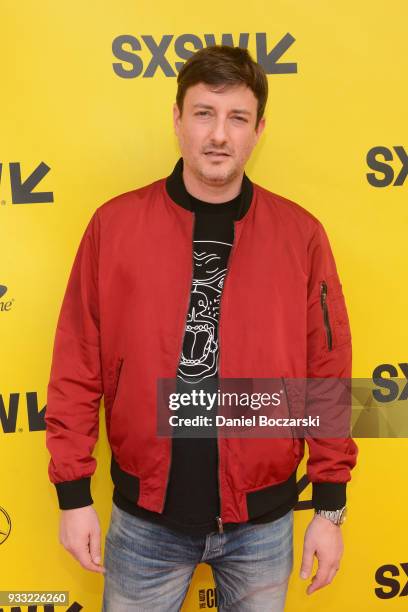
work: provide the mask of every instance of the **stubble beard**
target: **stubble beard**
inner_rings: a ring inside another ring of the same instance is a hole
[[[196,169],[196,175],[198,179],[206,184],[211,185],[227,185],[240,174],[239,169],[235,165],[231,168],[225,169],[215,167],[212,169],[208,169],[203,167],[199,164]]]

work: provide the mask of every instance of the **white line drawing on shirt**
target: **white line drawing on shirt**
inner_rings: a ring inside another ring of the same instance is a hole
[[[194,245],[194,274],[182,352],[177,376],[186,382],[196,383],[208,377],[213,377],[217,374],[218,362],[218,321],[220,301],[226,270],[226,260],[229,254],[231,243],[203,240],[195,240]]]

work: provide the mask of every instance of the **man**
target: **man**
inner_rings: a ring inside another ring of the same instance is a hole
[[[116,197],[97,208],[86,228],[73,265],[57,325],[46,412],[47,446],[51,455],[49,477],[56,486],[61,514],[60,541],[86,569],[105,573],[104,612],[153,609],[167,611],[180,609],[197,563],[206,562],[211,565],[217,587],[219,610],[250,611],[283,610],[293,559],[293,509],[297,501],[296,469],[304,453],[304,439],[158,437],[156,427],[157,381],[176,377],[179,384],[201,387],[223,378],[346,378],[351,376],[351,339],[344,299],[328,239],[320,222],[301,206],[254,184],[243,170],[264,128],[268,87],[265,73],[244,49],[215,45],[194,54],[179,72],[174,124],[182,155],[169,177]],[[319,566],[307,590],[309,594],[330,583],[339,567],[343,549],[341,529],[346,500],[346,486],[358,452],[351,438],[323,439],[308,437],[309,455],[306,472],[312,483],[315,514],[305,534],[301,577],[310,577],[315,555]],[[99,523],[90,492],[90,479],[97,466],[92,454],[98,435],[98,410],[103,393],[108,437],[112,453],[111,473],[114,484],[112,515],[105,547],[105,568],[101,564]]]

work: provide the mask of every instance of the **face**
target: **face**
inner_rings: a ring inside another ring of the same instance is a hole
[[[176,103],[173,108],[174,125],[184,163],[197,179],[208,185],[224,186],[243,174],[246,163],[264,128],[265,118],[261,119],[256,130],[257,100],[250,88],[243,84],[231,87],[207,85],[201,82],[187,89],[183,104],[183,111],[181,116]]]

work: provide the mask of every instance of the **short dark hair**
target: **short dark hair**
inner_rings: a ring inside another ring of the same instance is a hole
[[[260,120],[264,115],[268,94],[268,81],[264,70],[261,65],[254,61],[247,49],[225,45],[214,45],[199,50],[190,57],[182,67],[177,78],[178,86],[176,100],[181,115],[183,108],[183,102],[188,88],[201,82],[210,85],[237,85],[243,82],[252,90],[258,102],[257,115],[255,128],[257,128]]]

